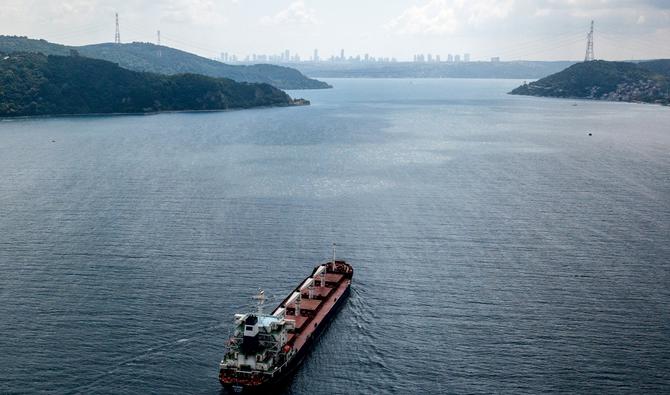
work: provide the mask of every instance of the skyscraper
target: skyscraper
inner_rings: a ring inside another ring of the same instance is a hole
[[[470,55],[469,53],[465,53],[463,57],[464,62],[470,62]]]
[[[345,60],[345,56],[344,49],[341,49],[340,56],[340,60],[344,61]]]
[[[320,61],[318,53],[318,49],[314,49],[313,57],[313,61],[316,62]]]

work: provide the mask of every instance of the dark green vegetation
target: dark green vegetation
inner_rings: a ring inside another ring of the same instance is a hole
[[[70,114],[113,113],[142,113],[162,111],[197,110],[216,110],[277,105],[293,105],[293,101],[286,93],[268,84],[252,84],[191,74],[183,74],[170,76],[132,71],[120,67],[115,63],[78,56],[75,52],[70,56],[58,56],[35,53],[0,54],[0,117]]]
[[[59,55],[66,56],[73,49],[83,56],[110,61],[130,70],[171,75],[185,73],[199,74],[219,78],[227,78],[241,82],[266,83],[270,84],[281,89],[312,89],[329,88],[330,86],[324,82],[308,78],[297,70],[287,67],[263,64],[244,66],[233,66],[165,46],[158,46],[148,43],[115,44],[110,43],[73,47],[56,44],[45,41],[13,36],[0,36],[0,52],[10,53],[17,52],[38,52],[48,55]]]
[[[568,98],[578,98],[602,100],[670,104],[670,60],[656,60],[637,63],[623,62],[595,61],[578,63],[560,72],[514,89],[511,94]]]

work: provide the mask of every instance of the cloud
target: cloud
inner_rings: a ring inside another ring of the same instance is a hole
[[[14,20],[19,19],[27,21],[41,19],[50,23],[55,23],[70,22],[77,18],[85,18],[96,13],[98,9],[97,2],[89,0],[71,0],[55,2],[47,2],[36,0],[3,0],[0,13],[0,19]]]
[[[653,13],[665,10],[670,10],[670,1],[666,0],[539,0],[537,1],[526,2],[529,6],[533,6],[536,10],[535,14],[540,16],[559,15],[564,15],[580,17],[594,16],[595,17],[604,17],[643,12]]]
[[[480,0],[478,1],[474,1],[464,2],[461,11],[467,15],[469,24],[476,25],[487,22],[492,19],[503,19],[508,17],[515,5],[515,0]]]
[[[261,18],[261,24],[270,26],[271,25],[295,25],[318,24],[315,9],[307,8],[303,0],[291,2],[287,8],[280,11],[272,16],[265,16]]]
[[[419,6],[415,5],[408,8],[397,17],[392,19],[385,27],[400,34],[414,34],[441,35],[453,33],[468,25],[476,26],[493,19],[503,19],[509,15],[514,5],[514,0],[455,0],[451,1],[443,0],[430,0],[426,3]]]
[[[386,29],[402,35],[431,35],[436,36],[460,33],[467,30],[471,34],[474,30],[497,34],[501,31],[508,30],[513,31],[522,26],[536,29],[544,24],[555,27],[570,21],[581,21],[596,20],[596,24],[602,26],[618,25],[620,29],[642,29],[652,31],[666,26],[670,20],[670,0],[450,0],[423,0],[420,4],[411,6],[384,25]],[[496,32],[491,31],[490,26],[496,26]]]
[[[453,8],[448,8],[444,0],[432,0],[422,6],[413,6],[407,9],[400,15],[389,22],[386,26],[388,29],[393,30],[400,34],[442,34],[455,32],[460,25]]]
[[[219,23],[226,19],[220,17],[217,6],[213,0],[171,0],[162,3],[162,7],[160,8],[161,20],[172,23],[196,23],[209,25]]]
[[[606,25],[610,30],[616,30],[616,33],[630,33],[639,34],[662,30],[667,27],[670,22],[670,1],[665,0],[543,0],[533,2],[534,10],[534,16],[544,17],[546,21],[575,20],[580,20],[584,21],[595,20],[597,30]]]

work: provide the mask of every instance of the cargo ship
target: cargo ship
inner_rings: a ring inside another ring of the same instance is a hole
[[[227,351],[220,363],[219,380],[223,387],[234,392],[268,392],[282,383],[291,375],[300,364],[316,340],[344,303],[349,294],[353,275],[353,268],[343,260],[333,260],[315,267],[310,275],[301,282],[270,314],[264,314],[263,309],[265,297],[262,290],[255,297],[258,304],[257,312],[234,315],[235,328],[232,336],[227,343]]]

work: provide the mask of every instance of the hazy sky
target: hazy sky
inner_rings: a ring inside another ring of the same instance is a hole
[[[317,47],[322,58],[338,53],[342,47],[347,56],[367,53],[409,60],[416,53],[448,54],[470,52],[474,61],[500,55],[503,59],[583,59],[589,20],[595,19],[595,58],[611,59],[670,58],[670,0],[338,0],[54,0],[0,0],[0,34],[23,35],[69,44],[83,44],[114,41],[114,12],[120,13],[121,41],[156,41],[156,30],[161,30],[163,44],[212,57],[224,51],[242,55],[253,53],[275,54],[287,48],[307,59]]]

